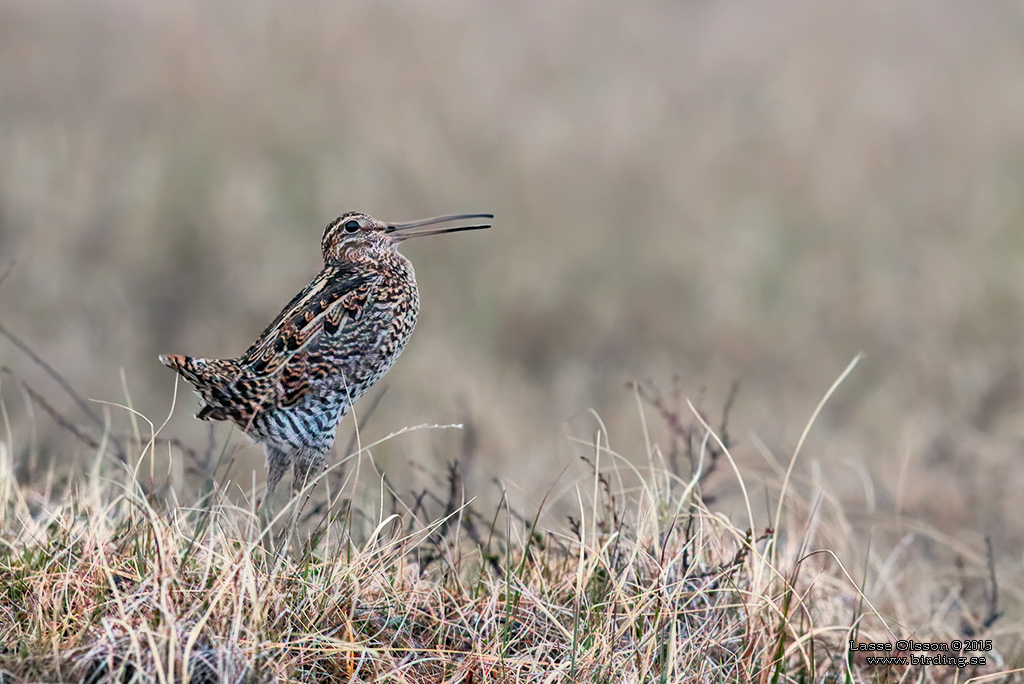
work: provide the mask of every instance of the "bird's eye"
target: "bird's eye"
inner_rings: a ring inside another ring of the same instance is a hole
[[[361,224],[356,220],[349,220],[343,225],[343,229],[348,233],[354,233],[361,229]]]

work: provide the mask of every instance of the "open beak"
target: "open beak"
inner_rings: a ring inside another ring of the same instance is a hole
[[[386,231],[395,241],[402,241],[408,238],[471,230],[486,229],[492,227],[489,223],[485,224],[462,226],[456,226],[423,230],[414,230],[416,229],[454,221],[473,219],[492,219],[494,214],[486,213],[478,214],[466,214],[448,215],[404,223],[389,224]]]

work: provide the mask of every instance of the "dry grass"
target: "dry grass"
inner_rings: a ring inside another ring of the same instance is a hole
[[[686,445],[634,444],[641,457],[614,452],[604,432],[574,443],[591,474],[564,488],[577,513],[550,527],[542,524],[543,509],[526,518],[506,505],[485,516],[465,494],[457,463],[450,467],[444,487],[404,500],[380,477],[379,496],[347,497],[358,475],[341,476],[342,465],[368,458],[377,444],[364,446],[325,473],[321,497],[292,499],[273,530],[260,526],[252,493],[238,506],[225,493],[235,484],[209,480],[206,495],[184,503],[150,470],[159,438],[125,443],[135,457],[125,466],[103,439],[87,471],[22,487],[14,476],[13,443],[0,442],[0,681],[162,682],[367,681],[424,682],[576,682],[961,681],[1002,671],[1017,647],[993,614],[976,613],[971,605],[996,610],[995,600],[978,602],[967,585],[945,586],[918,554],[908,550],[894,573],[892,559],[868,553],[820,491],[810,507],[794,494],[802,488],[785,474],[773,525],[756,529],[751,503],[734,519],[708,508],[703,493],[706,476],[717,468],[729,469],[744,492],[748,485],[721,438],[699,413],[692,420],[670,411],[655,387],[637,388]],[[986,665],[912,667],[871,665],[846,643],[993,638],[996,646],[983,653]],[[986,584],[988,567],[961,567],[961,579]],[[281,541],[290,528],[280,524],[294,513],[298,523],[293,545]],[[685,457],[692,475],[676,476],[670,461]],[[639,403],[642,425],[649,412]]]

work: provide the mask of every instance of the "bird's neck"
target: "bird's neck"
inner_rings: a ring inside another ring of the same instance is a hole
[[[359,245],[344,249],[338,259],[330,259],[327,263],[341,264],[362,269],[400,276],[415,277],[411,262],[397,250],[396,245]]]

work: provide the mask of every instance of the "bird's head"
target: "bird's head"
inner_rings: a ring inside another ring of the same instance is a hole
[[[328,224],[322,236],[322,251],[325,262],[338,262],[365,257],[372,258],[375,253],[397,249],[398,244],[409,238],[453,232],[490,228],[489,224],[421,229],[430,226],[460,220],[484,218],[494,218],[492,213],[448,215],[417,221],[389,224],[362,212],[348,212]]]

